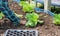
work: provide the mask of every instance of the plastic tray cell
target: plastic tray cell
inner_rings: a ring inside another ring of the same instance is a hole
[[[38,31],[36,30],[20,30],[14,29],[10,29],[5,32],[5,36],[38,36]]]

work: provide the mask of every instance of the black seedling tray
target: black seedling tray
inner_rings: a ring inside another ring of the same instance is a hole
[[[38,34],[37,30],[20,30],[14,29],[10,29],[6,31],[5,36],[38,36]]]

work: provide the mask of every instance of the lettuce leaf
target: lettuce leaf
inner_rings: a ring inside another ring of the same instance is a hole
[[[28,21],[26,24],[26,26],[31,26],[32,27],[36,26],[38,21],[39,15],[35,13],[28,13],[27,12],[26,17]]]

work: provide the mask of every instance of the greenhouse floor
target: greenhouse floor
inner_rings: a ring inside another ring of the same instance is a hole
[[[43,25],[37,25],[36,27],[32,28],[25,27],[24,25],[19,25],[21,26],[16,27],[12,25],[12,26],[8,24],[6,25],[5,23],[3,27],[2,25],[2,29],[0,26],[0,36],[3,36],[4,32],[8,29],[24,29],[25,31],[25,29],[29,30],[33,29],[38,30],[39,34],[39,36],[60,36],[60,26],[57,26],[53,24],[53,20],[52,17],[44,13],[40,13],[44,15],[41,16],[41,18],[38,18],[45,21]]]

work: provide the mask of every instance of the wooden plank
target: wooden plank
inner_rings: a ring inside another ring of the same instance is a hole
[[[44,0],[44,10],[50,10],[51,2],[51,0]]]

